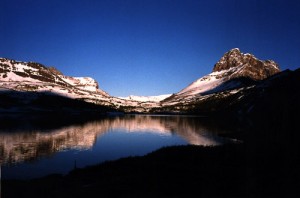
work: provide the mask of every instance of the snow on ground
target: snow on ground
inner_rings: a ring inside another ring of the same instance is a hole
[[[36,82],[40,82],[41,81],[28,77],[23,77],[14,73],[15,72],[8,72],[7,71],[6,76],[4,79],[3,76],[0,80],[1,81],[11,81],[26,82],[32,82],[32,83]]]
[[[93,78],[87,77],[74,77],[60,76],[65,82],[73,86],[75,86],[80,89],[82,89],[88,91],[95,92],[97,89],[98,84]]]
[[[18,72],[25,73],[26,70],[30,70],[32,73],[33,74],[37,75],[38,70],[35,68],[29,67],[28,65],[21,63],[19,63],[11,64],[10,61],[0,58],[2,60],[0,61],[2,65],[6,65],[6,67],[8,67],[9,72],[6,73],[6,76],[1,78],[0,80],[3,81],[19,81],[21,82],[26,81],[33,82],[37,82],[38,80],[33,79],[29,77],[23,77],[14,73],[14,72]]]
[[[224,72],[214,72],[212,73],[207,75],[197,80],[179,92],[178,95],[184,95],[188,94],[189,95],[193,95],[211,90],[219,85],[223,82],[223,79],[221,78],[216,78],[219,74]]]
[[[185,96],[190,96],[207,92],[216,88],[227,80],[224,78],[227,78],[232,74],[239,72],[243,69],[243,65],[242,67],[237,67],[229,68],[229,69],[216,72],[213,72],[195,81],[185,88],[178,92],[178,95]],[[221,88],[220,86],[220,90],[217,91],[221,91],[222,86]],[[224,90],[227,87],[223,87]],[[231,86],[233,86],[232,83]],[[230,85],[225,85],[228,86]]]

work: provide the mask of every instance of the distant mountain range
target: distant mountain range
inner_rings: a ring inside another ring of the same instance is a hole
[[[159,102],[171,96],[173,94],[163,94],[165,95],[151,96],[139,96],[131,95],[127,97],[118,97],[126,100],[130,100],[144,102]]]
[[[209,115],[233,112],[238,114],[249,113],[253,111],[261,98],[268,97],[266,91],[269,90],[280,93],[273,87],[278,83],[286,84],[293,78],[295,82],[289,85],[288,90],[299,85],[299,79],[291,77],[299,74],[299,70],[293,71],[288,70],[281,72],[278,65],[273,60],[267,60],[263,61],[258,59],[253,55],[248,53],[244,54],[237,47],[224,54],[219,61],[215,64],[211,73],[198,79],[177,93],[158,96],[131,96],[124,98],[110,96],[108,93],[100,89],[98,84],[94,79],[87,77],[72,77],[66,76],[53,67],[47,67],[39,63],[27,62],[21,62],[0,57],[0,112],[29,112],[74,111],[78,112],[83,111],[97,111],[105,113],[109,111],[126,112],[151,113],[176,113]],[[274,97],[268,99],[271,101],[278,100]],[[297,91],[288,94],[296,95]]]

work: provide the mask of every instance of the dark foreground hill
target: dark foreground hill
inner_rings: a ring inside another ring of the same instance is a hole
[[[94,104],[95,103],[88,103],[82,100],[65,97],[55,93],[47,92],[22,91],[21,91],[8,90],[4,91],[0,91],[0,114],[15,114],[22,113],[33,114],[37,113],[46,114],[57,113],[55,114],[64,113],[68,114],[77,113],[84,113],[105,114],[106,112],[115,111],[113,108],[107,106]]]

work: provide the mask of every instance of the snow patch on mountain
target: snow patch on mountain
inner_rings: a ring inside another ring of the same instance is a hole
[[[218,72],[214,72],[203,77],[195,81],[185,88],[178,92],[178,95],[183,95],[181,96],[188,95],[193,95],[208,91],[216,87],[222,83],[224,79],[220,78],[219,79],[219,75],[224,73],[227,71],[225,70],[222,71]]]
[[[171,96],[173,94],[163,94],[165,95],[151,96],[137,96],[131,95],[127,97],[118,97],[125,100],[132,100],[142,102],[158,102],[163,100]]]
[[[88,77],[75,77],[61,76],[63,80],[71,85],[75,86],[80,89],[87,90],[85,91],[90,91],[94,92],[97,91],[98,87],[99,87],[97,82],[92,78]]]

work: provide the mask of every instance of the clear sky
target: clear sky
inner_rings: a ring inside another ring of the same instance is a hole
[[[300,67],[300,0],[294,0],[129,0],[1,0],[0,11],[0,56],[22,61],[32,61],[41,63],[47,66],[54,66],[66,75],[73,76],[89,76],[94,78],[99,82],[100,88],[114,96],[141,95],[156,95],[177,92],[195,80],[211,72],[214,65],[226,51],[238,47],[243,53],[251,53],[260,59],[271,59],[279,63],[282,70],[287,69],[293,70]]]

